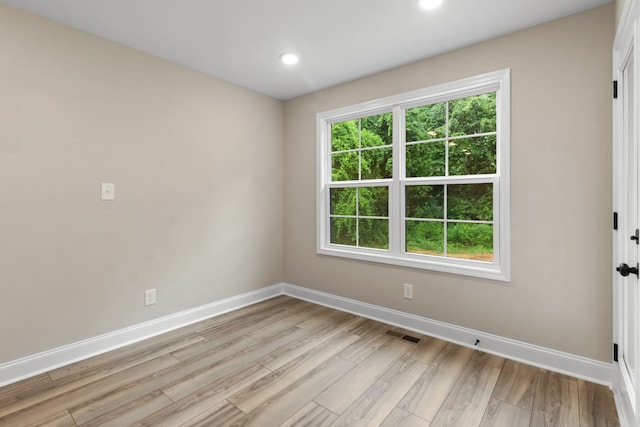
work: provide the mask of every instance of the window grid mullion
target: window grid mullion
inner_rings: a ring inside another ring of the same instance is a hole
[[[447,248],[448,222],[448,188],[449,184],[444,184],[444,193],[443,210],[444,208],[443,217],[443,252],[445,258],[448,254]]]
[[[358,180],[361,181],[362,179],[362,118],[358,118],[358,147],[357,151],[358,155]]]
[[[358,120],[358,181],[362,181],[362,116]],[[360,188],[359,185],[356,189],[356,247],[360,247]]]
[[[403,243],[403,229],[402,220],[404,209],[401,205],[405,202],[402,193],[401,181],[404,175],[404,155],[403,150],[405,137],[404,110],[397,106],[393,110],[393,129],[392,133],[393,143],[392,153],[393,161],[393,165],[392,182],[390,187],[389,208],[389,213],[390,217],[389,224],[389,237],[390,251],[399,256],[402,252],[401,248]]]
[[[414,141],[406,142],[406,145],[414,145],[426,143],[431,143],[447,141],[447,140],[452,142],[457,140],[473,138],[488,136],[497,136],[497,132],[489,132],[474,134],[455,136],[451,136],[447,137],[446,135],[442,138],[435,138],[431,139]],[[344,151],[349,151],[348,149]]]
[[[448,100],[445,104],[445,176],[449,177],[449,103]]]
[[[356,246],[358,247],[360,246],[359,241],[360,234],[359,231],[360,218],[359,207],[359,202],[360,196],[359,191],[360,193],[360,187],[356,187],[356,239]]]

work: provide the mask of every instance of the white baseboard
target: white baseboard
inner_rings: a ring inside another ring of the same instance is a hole
[[[630,405],[628,399],[625,398],[628,396],[622,396],[614,391],[614,399],[620,423],[620,427],[631,427],[638,426],[638,421],[634,420],[635,417],[633,413],[633,410]]]
[[[278,284],[271,286],[170,315],[85,340],[9,362],[0,365],[0,387],[82,360],[176,329],[191,324],[267,299],[283,294],[283,284]]]
[[[274,285],[133,326],[6,363],[0,365],[0,387],[100,354],[212,317],[283,294],[365,317],[445,340],[500,356],[611,387],[613,371],[611,364],[602,362],[453,325],[422,317],[289,284],[284,283]],[[475,348],[474,344],[477,339],[481,343]]]
[[[370,304],[284,283],[284,293],[290,296],[383,322],[389,324],[465,346],[478,349],[482,351],[556,372],[561,373],[611,387],[613,371],[611,364],[594,360],[579,356],[474,330]],[[474,346],[476,339],[480,341],[479,346]]]

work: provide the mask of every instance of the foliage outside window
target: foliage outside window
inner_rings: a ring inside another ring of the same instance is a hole
[[[346,108],[318,114],[318,253],[503,280],[509,280],[509,178],[509,70],[484,75]]]

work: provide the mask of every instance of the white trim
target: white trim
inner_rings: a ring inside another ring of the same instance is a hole
[[[621,427],[637,427],[638,424],[634,420],[633,408],[631,407],[630,402],[628,396],[624,396],[618,391],[614,385],[612,389],[614,396],[614,400],[616,407]]]
[[[364,261],[375,262],[477,277],[504,282],[510,282],[510,70],[509,68],[359,104],[318,113],[316,119],[316,250],[319,255],[335,256]],[[496,111],[498,128],[496,129],[497,169],[495,174],[466,177],[445,176],[414,179],[405,177],[401,166],[404,162],[404,111],[411,107],[482,94],[496,91]],[[493,201],[494,258],[492,262],[470,260],[450,257],[413,254],[404,251],[403,188],[409,182],[434,182],[451,183],[459,181],[492,182],[494,190]],[[393,111],[394,130],[393,135],[393,178],[389,179],[332,182],[331,177],[331,124],[374,114],[384,113]],[[335,244],[330,242],[330,188],[354,187],[385,185],[389,187],[389,249],[379,249]]]
[[[85,359],[182,327],[237,309],[283,294],[283,284],[274,285],[180,312],[74,343],[9,362],[0,365],[0,387]]]
[[[396,326],[427,335],[503,357],[513,360],[611,387],[612,369],[611,364],[571,354],[462,327],[350,299],[289,284],[284,284],[284,293],[290,296]],[[481,341],[477,347],[473,345],[477,339]]]
[[[0,365],[0,387],[100,354],[209,318],[280,295],[286,295],[379,321],[458,344],[528,364],[611,387],[612,368],[610,364],[462,327],[322,292],[285,283],[281,283],[171,315],[23,358]],[[480,346],[474,347],[475,339],[480,339]]]
[[[635,49],[636,64],[635,71],[637,78],[639,69],[637,65],[638,31],[637,24],[640,13],[638,0],[629,0],[624,3],[624,8],[618,24],[613,45],[612,78],[618,82],[618,99],[612,101],[612,166],[613,174],[612,199],[613,211],[621,213],[627,212],[624,180],[626,174],[625,169],[627,165],[625,154],[625,148],[621,142],[625,133],[623,116],[624,108],[621,101],[625,100],[624,93],[622,67],[627,60],[631,52]],[[631,396],[629,387],[626,381],[629,376],[620,363],[613,364],[612,385],[617,411],[621,426],[637,426],[640,422],[640,414],[636,415],[633,405],[638,403],[637,396]],[[613,342],[618,344],[622,354],[624,341],[623,320],[623,294],[619,274],[612,269],[611,281],[612,289],[612,330]],[[621,226],[618,232],[612,231],[612,265],[617,265],[621,260],[625,241],[619,234],[623,231]],[[636,81],[634,101],[637,115],[638,90]]]

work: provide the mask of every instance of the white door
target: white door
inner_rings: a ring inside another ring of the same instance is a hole
[[[622,419],[632,426],[640,425],[640,336],[640,327],[638,311],[640,304],[639,256],[640,250],[639,170],[640,158],[638,124],[638,91],[639,73],[637,48],[638,30],[638,0],[633,0],[628,6],[614,45],[614,77],[617,81],[617,97],[614,101],[613,143],[614,191],[614,226],[614,257],[616,268],[613,281],[613,297],[614,359],[617,355],[617,363],[614,363],[614,374],[613,385]]]

